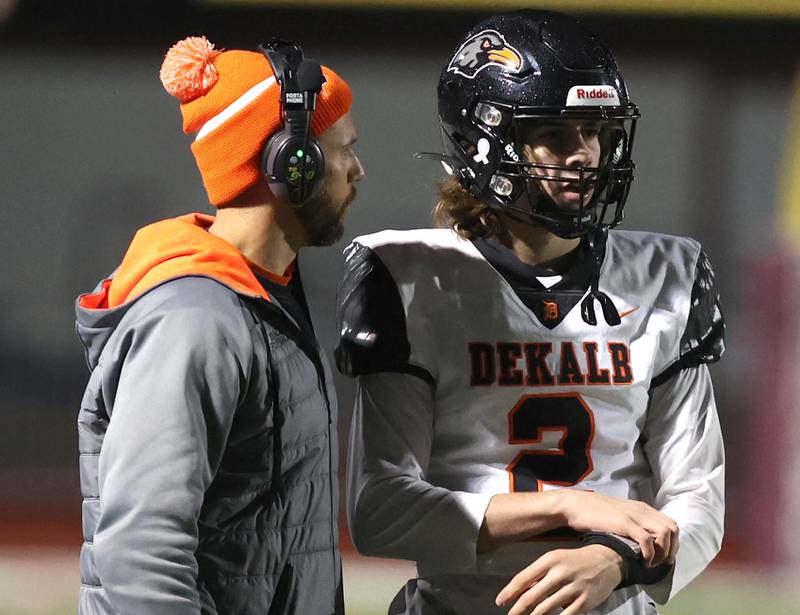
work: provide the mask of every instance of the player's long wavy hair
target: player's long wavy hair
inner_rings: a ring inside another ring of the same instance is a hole
[[[441,181],[438,185],[439,190],[438,201],[433,210],[433,220],[437,227],[444,228],[451,228],[460,236],[468,240],[478,237],[498,237],[504,234],[504,228],[494,211],[485,204],[473,197],[461,187],[457,180],[450,178]]]

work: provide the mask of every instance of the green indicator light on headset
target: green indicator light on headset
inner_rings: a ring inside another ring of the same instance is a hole
[[[304,155],[304,153],[302,149],[298,149],[296,153],[296,154],[298,158],[302,158]]]

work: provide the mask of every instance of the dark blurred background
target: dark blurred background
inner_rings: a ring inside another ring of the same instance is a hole
[[[789,438],[800,433],[796,403],[796,235],[800,197],[795,79],[800,38],[800,0],[742,0],[725,7],[713,0],[633,0],[525,2],[424,2],[420,0],[284,2],[101,1],[63,2],[0,0],[0,175],[2,270],[0,283],[0,543],[1,549],[62,546],[76,554],[81,541],[75,418],[88,373],[73,328],[73,300],[116,266],[137,227],[190,211],[211,212],[182,127],[177,101],[163,91],[157,73],[168,46],[188,35],[205,35],[220,48],[252,48],[269,35],[302,42],[307,54],[333,67],[350,83],[356,96],[352,113],[359,129],[358,151],[367,171],[340,245],[303,251],[301,265],[319,337],[329,352],[335,343],[334,304],[343,246],[356,235],[377,230],[428,226],[440,167],[411,159],[412,152],[440,148],[434,89],[441,69],[465,31],[491,10],[524,6],[574,11],[614,49],[633,98],[643,112],[634,153],[638,174],[627,206],[625,227],[693,236],[703,243],[715,266],[728,324],[728,352],[713,372],[729,459],[727,536],[720,563],[777,571],[798,560],[785,537],[800,518],[792,490],[800,480],[800,462]],[[342,439],[347,436],[352,398],[351,382],[339,378]]]

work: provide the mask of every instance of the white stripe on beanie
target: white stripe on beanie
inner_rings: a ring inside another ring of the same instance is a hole
[[[253,86],[214,117],[210,118],[200,129],[195,138],[195,142],[206,136],[217,128],[256,99],[260,95],[274,85],[276,80],[273,75]]]

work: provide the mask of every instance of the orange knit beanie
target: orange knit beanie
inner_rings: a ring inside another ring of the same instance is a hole
[[[197,133],[191,147],[211,203],[220,207],[263,178],[260,168],[260,153],[268,137],[281,127],[280,100],[280,85],[275,78],[269,62],[262,53],[238,50],[219,51],[204,37],[189,37],[175,44],[167,53],[160,72],[161,81],[168,92],[180,100],[184,133]],[[332,70],[322,66],[326,81],[318,98],[312,122],[312,132],[317,137],[350,110],[352,93],[347,83]]]

